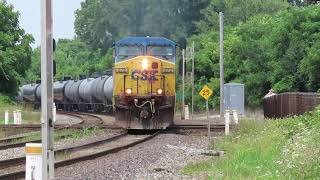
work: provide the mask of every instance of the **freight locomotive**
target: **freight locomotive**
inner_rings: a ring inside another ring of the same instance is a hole
[[[162,129],[167,127],[173,123],[175,102],[175,72],[176,44],[171,40],[161,37],[128,37],[114,43],[114,67],[112,73],[94,78],[86,78],[77,80],[65,79],[61,81],[54,82],[53,86],[54,92],[54,101],[58,110],[73,111],[114,112],[115,121],[118,126],[129,129]],[[29,84],[25,85],[20,88],[21,97],[23,101],[32,103],[36,108],[40,108],[41,94],[40,82],[36,84]]]

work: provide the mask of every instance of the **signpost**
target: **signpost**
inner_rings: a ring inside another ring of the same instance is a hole
[[[210,127],[209,112],[208,99],[212,96],[213,92],[206,84],[199,93],[199,95],[203,97],[206,101],[206,111],[207,115],[208,127],[208,137],[210,141]]]

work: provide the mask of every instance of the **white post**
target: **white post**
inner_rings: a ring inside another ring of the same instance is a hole
[[[7,109],[5,112],[5,125],[9,124],[9,111]]]
[[[26,156],[26,163],[25,180],[41,180],[42,178],[42,144],[36,143],[27,143],[25,148]]]
[[[235,124],[238,124],[239,121],[237,111],[235,110],[233,110],[233,117]]]
[[[189,108],[187,104],[186,106],[185,104],[184,109],[185,115],[184,113],[185,120],[189,120],[190,119]]]
[[[225,135],[229,135],[229,129],[230,119],[230,115],[229,110],[225,110]]]
[[[21,124],[21,110],[17,110],[17,124]]]
[[[13,111],[14,124],[16,125],[17,123],[17,112],[15,111]]]
[[[56,106],[54,102],[53,105],[53,122],[56,122]]]

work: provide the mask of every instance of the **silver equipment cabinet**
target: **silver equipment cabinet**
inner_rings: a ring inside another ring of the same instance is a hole
[[[236,83],[226,83],[228,84],[224,84],[224,108],[223,112],[225,112],[225,110],[230,110],[231,112],[234,110],[236,110],[239,114],[244,115],[244,84]]]

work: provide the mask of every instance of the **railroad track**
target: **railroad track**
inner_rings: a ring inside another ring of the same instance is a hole
[[[57,149],[55,151],[56,160],[55,164],[55,168],[61,167],[83,161],[92,159],[109,154],[118,152],[125,149],[129,148],[146,141],[151,139],[160,133],[160,131],[156,131],[155,133],[147,135],[141,135],[139,136],[135,135],[131,135],[126,132],[121,133],[117,135],[100,140],[77,146],[67,148]],[[13,179],[24,178],[25,174],[25,157],[20,157],[16,158],[0,161],[0,179]]]
[[[93,114],[88,113],[76,112],[60,112],[57,114],[60,114],[76,117],[81,119],[80,123],[76,123],[78,124],[89,125],[96,125],[103,124],[103,121],[101,117]]]
[[[173,130],[180,129],[185,130],[183,129],[188,130],[207,130],[208,128],[208,126],[204,124],[200,124],[194,125],[196,124],[191,125],[185,124],[183,125],[173,125],[167,128],[169,130]],[[211,124],[210,127],[211,130],[224,130],[225,126],[224,124]],[[235,125],[230,125],[230,128],[233,128],[234,126]]]
[[[21,147],[25,146],[25,143],[37,143],[41,142],[41,139],[39,139],[21,141],[24,138],[28,138],[33,132],[29,133],[27,133],[17,136],[6,138],[0,139],[0,150],[3,150],[11,148]],[[173,125],[167,128],[167,130],[207,130],[207,125],[189,125],[185,124],[187,125]],[[79,124],[81,125],[74,125],[71,127],[61,126],[55,127],[58,129],[71,128],[80,129],[84,127],[92,128],[94,127],[105,128],[116,129],[120,129],[118,128],[119,127],[100,124],[96,124],[92,126],[83,126],[83,124]],[[225,128],[224,124],[215,124],[210,126],[211,131],[221,131]],[[85,114],[82,116],[75,114],[72,115],[81,117],[85,116],[94,117],[95,119],[95,116],[90,114]],[[59,138],[67,138],[69,134],[64,134],[59,136]],[[19,140],[22,142],[16,142],[14,141],[19,141]],[[233,128],[233,125],[229,127]],[[9,143],[9,142],[13,142],[14,143]],[[37,131],[35,132],[39,132],[41,131]],[[95,121],[97,120],[92,120]]]
[[[5,150],[11,148],[24,147],[26,143],[41,143],[41,138],[30,138],[33,140],[27,140],[29,137],[33,135],[36,135],[41,136],[41,134],[31,134],[28,136],[21,136],[17,138],[14,138],[10,139],[10,142],[12,143],[5,142],[7,143],[0,143],[0,150]],[[59,134],[58,138],[60,139],[64,139],[72,136],[72,134],[68,133],[64,133],[66,134]],[[26,140],[22,140],[24,137]],[[2,140],[1,138],[0,141]],[[39,131],[38,133],[40,133]],[[20,142],[17,142],[18,141]]]
[[[103,124],[103,120],[100,116],[88,113],[72,112],[61,112],[57,113],[60,114],[73,117],[79,118],[82,120],[78,123],[74,124],[55,124],[54,127],[56,129],[68,129],[66,128],[72,129],[91,128],[96,127],[103,128],[118,129],[120,128],[116,126]],[[41,129],[41,124],[22,124],[20,125],[0,125],[0,129],[22,129],[37,130]]]
[[[120,129],[120,128],[113,126],[108,125],[104,125],[102,124],[103,122],[101,117],[94,115],[86,113],[60,113],[62,114],[74,117],[81,118],[81,119],[80,123],[76,124],[66,125],[55,125],[55,129],[57,130],[66,129],[74,129],[91,128],[100,127],[98,128]],[[25,146],[26,143],[40,143],[42,139],[38,138],[29,138],[38,133],[40,137],[41,136],[40,131],[36,130],[38,131],[33,131],[28,133],[24,133],[19,135],[15,135],[7,138],[0,139],[0,150],[5,150],[5,149],[21,147]],[[31,125],[12,125],[2,126],[2,128],[11,128],[16,129],[23,128],[40,129],[41,125],[37,124],[37,125],[33,124]],[[59,138],[66,138],[72,135],[70,134],[63,134],[58,137]]]

